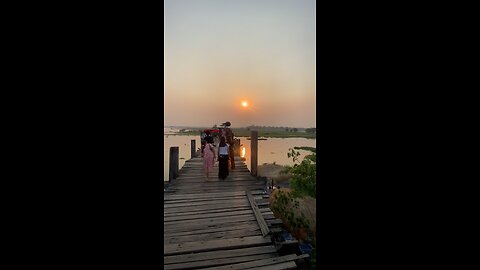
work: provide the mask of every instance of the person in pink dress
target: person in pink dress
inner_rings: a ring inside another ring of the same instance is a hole
[[[204,169],[206,176],[206,180],[210,179],[209,178],[209,172],[213,170],[214,165],[216,156],[215,153],[215,146],[214,146],[212,141],[208,139],[205,143],[205,147],[202,155],[203,159],[203,163]]]

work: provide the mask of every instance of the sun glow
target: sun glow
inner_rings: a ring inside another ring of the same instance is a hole
[[[242,101],[241,105],[244,107],[248,107],[248,102],[246,101]]]

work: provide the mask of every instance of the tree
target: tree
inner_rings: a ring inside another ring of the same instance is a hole
[[[293,131],[296,132],[299,130],[296,128],[294,128]]]

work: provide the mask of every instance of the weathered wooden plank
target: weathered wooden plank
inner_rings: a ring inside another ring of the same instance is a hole
[[[254,221],[249,221],[251,222],[233,223],[223,225],[225,226],[219,227],[214,227],[206,229],[203,229],[199,228],[194,230],[190,230],[177,232],[171,232],[167,231],[166,233],[164,230],[164,237],[179,236],[188,235],[192,235],[205,233],[209,233],[227,231],[238,230],[242,229],[249,230],[255,230],[259,229],[258,224]]]
[[[269,204],[269,202],[267,201],[265,202],[261,202],[257,203],[257,206],[268,206]]]
[[[164,213],[164,218],[168,217],[183,216],[202,214],[208,214],[223,213],[230,212],[243,211],[251,209],[252,208],[247,206],[244,206],[240,207],[235,207],[231,208],[219,209],[212,210],[208,209],[204,209],[195,211],[189,211],[189,209],[183,209],[186,211],[176,212],[173,211],[169,213]]]
[[[172,182],[168,185],[171,187],[182,186],[188,189],[205,186],[206,187],[211,186],[215,186],[219,184],[221,184],[221,186],[235,186],[242,185],[257,184],[261,184],[265,187],[265,183],[266,182],[253,179],[231,179],[227,178],[223,180],[215,178],[211,178],[208,180],[202,179],[195,181],[182,181]]]
[[[250,236],[261,236],[262,234],[259,228],[254,229],[248,229],[235,230],[225,231],[210,233],[200,234],[185,235],[181,236],[169,235],[168,237],[164,237],[164,244],[178,243],[183,242],[189,242],[202,241],[220,239],[234,238]]]
[[[173,184],[169,185],[169,189],[172,190],[184,191],[190,193],[206,193],[201,191],[217,192],[230,191],[235,190],[239,191],[247,189],[249,190],[254,189],[263,190],[265,185],[263,183],[259,183],[254,181],[236,182],[215,182],[209,181],[211,182],[207,182],[193,186],[189,184],[181,183]],[[215,191],[215,189],[219,189],[219,191]]]
[[[256,260],[254,261],[227,265],[219,266],[212,268],[204,268],[205,270],[209,269],[226,270],[236,270],[247,269],[255,267],[262,267],[270,265],[275,265],[280,264],[286,262],[293,262],[293,265],[296,267],[296,265],[293,261],[298,257],[296,254],[288,254],[290,255],[281,256],[272,258]]]
[[[181,181],[194,180],[203,180],[205,175],[206,174],[202,171],[182,171],[181,173],[180,171],[178,178],[175,179],[175,182]],[[245,172],[240,172],[238,173],[231,173],[227,176],[226,180],[232,180],[236,178],[249,179],[255,179],[259,181],[266,181],[263,179],[259,179],[250,175],[249,175]],[[218,180],[217,175],[218,177],[218,171],[211,171],[210,180],[216,179]]]
[[[182,170],[181,173],[183,174],[179,175],[179,177],[181,176],[185,178],[193,178],[193,176],[204,175],[204,171],[205,170],[201,169],[189,168],[191,169]],[[254,178],[257,179],[257,178],[253,176],[248,174],[248,169],[242,169],[240,168],[239,170],[231,171],[229,171],[229,176],[236,177]],[[213,173],[212,176],[217,176],[219,171],[218,168],[214,168],[211,172]],[[259,179],[260,180],[264,178]]]
[[[237,200],[246,198],[246,196],[244,195],[238,195],[240,196],[230,197],[224,197],[216,198],[212,197],[208,198],[190,199],[178,199],[174,200],[164,201],[164,205],[176,204],[180,203],[191,202],[203,202],[207,201],[226,200]]]
[[[243,173],[241,174],[232,174],[230,173],[225,180],[222,180],[218,178],[218,173],[214,171],[212,171],[209,180],[224,181],[234,181],[237,179],[245,180],[249,180],[266,181],[263,179],[258,179],[256,178]],[[184,174],[180,175],[176,178],[174,182],[195,182],[205,180],[204,176],[204,172],[184,172]]]
[[[219,266],[228,264],[237,263],[247,262],[252,261],[271,258],[278,256],[274,254],[270,254],[265,254],[245,256],[241,256],[226,258],[199,261],[195,262],[185,262],[181,263],[164,265],[164,270],[168,270],[193,269],[207,267]]]
[[[186,187],[187,188],[195,188],[201,186],[214,186],[220,184],[223,186],[247,185],[250,184],[261,184],[265,185],[265,181],[261,180],[251,179],[247,179],[240,181],[235,180],[237,179],[231,179],[227,178],[224,180],[219,179],[215,178],[210,178],[209,180],[201,179],[197,181],[193,182],[181,181],[170,182],[169,186],[173,187],[181,185]]]
[[[235,222],[250,220],[255,219],[255,216],[249,213],[250,214],[246,214],[233,216],[222,217],[224,216],[219,217],[215,217],[201,218],[189,221],[182,220],[176,221],[174,221],[164,222],[164,228],[168,228],[172,226],[186,226],[184,225],[195,223],[192,225],[202,226],[206,225],[208,226],[220,223]]]
[[[194,163],[190,163],[184,165],[181,170],[186,171],[196,170],[201,171],[203,170],[203,164]],[[242,172],[243,172],[246,170],[248,170],[248,168],[246,165],[239,162],[236,162],[236,165],[239,165],[240,167],[233,169],[235,170],[230,170],[231,173]],[[215,164],[213,170],[218,171],[218,164]]]
[[[199,214],[218,213],[233,212],[240,211],[249,210],[252,208],[249,206],[245,206],[241,207],[236,207],[220,209],[212,210],[213,209],[208,209],[192,211],[189,209],[182,209],[185,211],[175,211],[167,213],[164,212],[164,218],[167,217],[177,216],[194,215]]]
[[[284,270],[297,269],[297,265],[292,261],[288,261],[290,262],[286,262],[272,265],[262,266],[263,267],[247,268],[250,270]]]
[[[210,189],[196,190],[193,192],[199,192],[197,191],[206,192],[220,192],[223,190],[220,188],[216,188],[214,189]],[[258,187],[255,189],[251,189],[247,187],[237,187],[234,189],[238,190],[249,191],[253,190],[257,190],[260,188]],[[181,194],[189,194],[190,192],[191,191],[175,190],[174,193]],[[261,207],[265,207],[263,206],[259,206],[259,208]]]
[[[200,167],[182,167],[182,169],[178,172],[188,176],[192,174],[193,173],[199,174],[204,173],[204,169]],[[238,167],[240,168],[233,170],[235,171],[229,171],[229,175],[245,174],[246,175],[249,170],[245,167]],[[210,172],[217,173],[218,173],[219,170],[218,167],[214,167],[212,171]]]
[[[260,181],[250,179],[248,180],[244,180],[228,179],[228,178],[224,180],[210,179],[207,181],[203,179],[197,182],[175,182],[169,184],[170,188],[182,187],[182,189],[189,189],[187,190],[193,189],[209,187],[217,187],[238,186],[261,185],[263,190],[265,187],[265,183]],[[233,191],[227,189],[226,191]],[[240,191],[242,190],[237,190]]]
[[[192,171],[196,171],[203,172],[203,165],[193,164],[189,164],[182,167],[183,168],[179,171],[191,172]],[[235,164],[241,167],[239,167],[229,171],[229,174],[242,173],[244,173],[249,170],[248,169],[245,165],[242,165],[241,163],[237,163]],[[211,171],[218,172],[219,169],[218,166],[214,166],[213,170]]]
[[[201,167],[203,163],[203,161],[201,157],[194,157],[196,158],[189,159],[188,162],[190,164],[200,164]],[[239,157],[235,157],[234,159],[235,163],[239,162],[238,163],[246,165],[243,159]],[[218,165],[218,163],[215,164]],[[187,165],[187,162],[186,163]]]
[[[225,183],[234,182],[238,183],[249,182],[266,183],[266,181],[264,180],[259,180],[251,177],[235,176],[230,175],[226,177],[228,178],[223,179],[217,178],[216,175],[212,175],[207,182],[204,175],[198,175],[198,176],[186,178],[183,178],[175,179],[179,181],[171,182],[173,184],[184,184],[193,185],[201,183],[217,183],[220,182]]]
[[[262,216],[250,192],[247,192],[247,196],[249,200],[256,219],[259,225],[262,232],[262,235],[265,236],[270,233],[269,228]]]
[[[194,168],[202,168],[203,164],[203,161],[199,163],[197,162],[193,162],[185,163],[183,168],[189,169]],[[242,168],[246,168],[247,167],[245,163],[242,162],[244,161],[237,161],[234,163],[242,166]],[[214,169],[218,169],[218,163],[217,163],[215,164],[214,165]],[[235,168],[236,169],[232,171],[234,171],[237,169]]]
[[[232,205],[236,205],[243,202],[248,201],[246,197],[242,197],[244,198],[237,199],[231,200],[233,199],[215,199],[204,201],[183,202],[173,202],[168,204],[164,204],[164,209],[170,208],[185,207],[196,206],[205,205],[226,204]]]
[[[170,184],[169,187],[171,189],[175,189],[179,191],[188,191],[188,193],[206,193],[201,190],[212,190],[207,193],[219,193],[231,191],[243,191],[247,189],[252,189],[252,187],[259,190],[264,190],[266,184],[256,181],[226,181],[228,180],[216,181],[218,180],[213,181],[209,180],[210,181],[205,181],[201,183],[192,184],[186,183],[180,183]],[[214,189],[220,189],[219,191],[215,191]]]
[[[178,204],[164,205],[163,210],[166,213],[175,212],[197,211],[195,210],[209,209],[213,210],[218,209],[226,209],[245,206],[249,205],[248,199],[245,197],[244,199],[231,201],[227,200],[219,201],[208,201],[200,203],[194,203],[190,204],[184,203]]]
[[[192,224],[193,223],[177,224],[164,224],[164,233],[170,233],[186,231],[193,231],[202,229],[219,228],[226,226],[232,226],[241,222],[250,222],[255,221],[255,217],[254,216],[242,219],[231,219],[213,220],[205,221]]]
[[[170,213],[179,211],[183,211],[184,209],[192,211],[201,210],[212,209],[210,210],[223,209],[229,209],[234,206],[230,205],[222,205],[214,204],[210,204],[208,205],[202,205],[186,207],[168,208],[164,208],[164,212],[166,213]],[[245,202],[240,202],[234,205],[236,207],[240,207],[249,206],[249,202],[247,201]]]
[[[176,195],[178,194],[172,194],[164,195],[164,201],[174,200],[191,199],[212,198],[212,197],[216,198],[223,197],[230,197],[243,196],[247,194],[243,191],[233,191],[235,192],[231,192],[211,193],[205,194],[201,193],[197,194],[192,194],[188,195],[186,194],[182,194]]]
[[[189,221],[197,222],[194,220],[201,219],[210,218],[221,217],[225,217],[241,215],[247,214],[252,215],[253,211],[249,209],[250,210],[234,211],[230,211],[217,213],[213,213],[209,212],[207,213],[197,214],[177,216],[164,217],[164,222],[177,221],[186,221],[191,222]]]
[[[274,219],[276,218],[273,213],[271,214],[262,214],[264,220],[269,220]]]
[[[255,221],[255,217],[253,215],[252,217],[246,218],[243,220],[239,221],[228,219],[222,222],[214,221],[210,222],[196,223],[189,223],[181,225],[177,224],[176,226],[165,226],[164,224],[164,233],[173,232],[190,231],[203,229],[214,228],[219,228],[230,225],[234,225],[243,223],[248,222]]]
[[[267,246],[251,247],[245,248],[226,250],[207,251],[207,252],[196,253],[177,255],[164,256],[164,265],[172,264],[180,262],[190,262],[212,260],[217,259],[228,258],[232,258],[238,256],[243,256],[265,254],[276,254],[276,248],[272,245]]]
[[[171,194],[172,195],[185,196],[185,198],[168,198],[164,201],[164,205],[166,204],[177,203],[188,202],[216,200],[228,200],[246,198],[246,194],[236,195],[231,195],[227,196],[223,195],[215,196],[206,196],[194,198],[192,197],[195,195],[200,193],[192,193],[186,194],[180,193],[178,194]],[[221,187],[225,188],[224,186],[218,185],[213,185],[206,187],[201,187],[204,188],[217,188]],[[229,189],[227,189],[220,192],[216,192],[202,193],[203,194],[220,194],[224,192]],[[245,191],[243,190],[238,190],[238,192],[242,192],[245,193]],[[183,185],[176,185],[180,187]],[[169,197],[171,195],[169,194],[168,194]],[[192,190],[194,189],[196,188],[192,188]],[[191,197],[193,198],[188,198]]]
[[[202,193],[194,194],[187,195],[183,194],[180,195],[172,194],[165,195],[165,199],[180,199],[192,197],[193,198],[205,198],[217,196],[226,196],[224,197],[235,196],[244,195],[245,193],[241,191],[227,191],[220,193],[206,194]]]
[[[268,199],[257,199],[259,200],[255,200],[257,204],[267,203],[268,205]]]
[[[192,176],[200,175],[204,174],[204,170],[200,168],[191,168],[187,169],[183,169],[179,172],[179,176],[183,176],[183,178],[192,178]],[[242,169],[240,168],[239,170],[231,171],[229,171],[229,176],[241,176],[245,177],[256,178],[253,176],[248,174],[248,169]],[[215,168],[210,172],[215,173],[211,175],[213,176],[217,175],[219,170]],[[177,178],[175,179],[180,179],[178,178]]]
[[[182,167],[182,168],[179,173],[183,173],[183,175],[187,174],[190,175],[191,173],[195,173],[199,174],[204,173],[204,169],[200,167],[186,166],[188,167]],[[239,167],[239,168],[229,172],[230,175],[241,174],[247,174],[248,170],[249,172],[248,168],[244,167]],[[219,170],[218,167],[214,167],[212,171],[210,172],[217,173],[218,173]],[[237,165],[239,165],[238,162]]]
[[[267,245],[271,244],[270,239],[266,239],[261,236],[249,236],[251,237],[235,238],[220,240],[202,241],[196,242],[192,242],[173,244],[168,244],[164,245],[164,255],[184,254],[184,253],[205,251],[209,251],[228,248],[228,249],[245,247],[249,247]]]
[[[221,185],[217,184],[206,186],[191,188],[187,186],[180,185],[173,187],[170,188],[171,191],[175,191],[177,195],[178,194],[204,193],[219,192],[221,192],[231,190],[244,191],[259,190],[263,190],[264,186],[261,184],[256,184],[252,183],[250,184],[246,184],[240,185],[242,184],[230,185]]]

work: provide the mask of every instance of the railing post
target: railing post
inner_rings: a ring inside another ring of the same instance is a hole
[[[240,155],[240,139],[236,138],[238,139],[235,139],[235,147],[234,145],[235,155],[241,156]]]
[[[169,181],[170,181],[177,178],[179,170],[179,147],[177,146],[175,147],[170,147],[169,164]]]
[[[193,139],[191,141],[191,158],[194,158],[196,153],[196,141],[197,140]]]
[[[257,176],[258,156],[257,157],[258,151],[258,131],[251,131],[251,173],[253,176]]]

